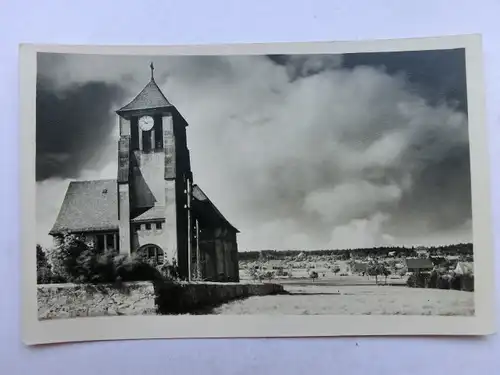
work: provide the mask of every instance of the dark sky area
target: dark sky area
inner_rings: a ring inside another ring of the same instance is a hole
[[[183,57],[130,57],[39,54],[37,88],[37,162],[36,177],[44,197],[57,190],[60,198],[68,179],[115,177],[117,120],[114,111],[136,95],[149,80],[149,61],[154,59],[156,80],[166,95],[190,122],[188,137],[192,152],[194,173],[203,188],[242,232],[242,242],[245,249],[264,248],[372,246],[391,243],[439,242],[465,241],[470,239],[471,210],[465,60],[464,50],[332,55],[303,55]],[[39,221],[48,226],[60,203],[57,198],[50,208],[39,207]]]

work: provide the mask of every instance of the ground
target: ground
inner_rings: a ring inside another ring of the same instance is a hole
[[[242,314],[282,314],[305,315],[415,315],[470,316],[474,314],[474,293],[462,291],[412,288],[406,287],[406,278],[394,277],[386,279],[388,285],[376,285],[374,278],[354,275],[344,276],[330,274],[313,281],[304,277],[276,279],[270,281],[274,283],[281,283],[290,294],[254,297],[229,303],[214,309],[213,314],[237,315]],[[382,276],[378,281],[382,284],[386,282]],[[242,282],[251,282],[244,277]]]
[[[449,290],[425,289],[408,288],[403,286],[378,286],[374,285],[354,286],[324,286],[314,285],[304,286],[288,285],[284,288],[292,294],[257,297],[251,297],[247,299],[226,304],[214,310],[215,314],[237,315],[242,314],[283,314],[306,315],[424,315],[474,315],[474,293]]]

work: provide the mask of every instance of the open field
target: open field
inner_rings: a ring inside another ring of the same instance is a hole
[[[376,281],[375,277],[360,276],[356,275],[341,276],[329,274],[324,277],[321,276],[317,279],[313,281],[305,275],[301,276],[295,276],[291,278],[285,277],[272,279],[271,282],[285,285],[324,286],[349,286],[372,285],[376,285]],[[393,286],[405,286],[407,278],[403,277],[387,278],[387,280],[383,277],[378,277],[378,284],[385,284]],[[241,280],[247,282],[252,282],[251,278],[241,277]]]
[[[285,289],[291,294],[257,297],[251,297],[247,299],[230,303],[216,308],[212,313],[229,315],[260,314],[325,315],[415,315],[470,316],[474,314],[474,293],[450,290],[426,289],[409,288],[400,286],[381,286],[371,285],[349,286],[299,285],[286,285]]]

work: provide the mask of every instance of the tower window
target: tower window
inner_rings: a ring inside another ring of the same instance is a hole
[[[150,131],[143,131],[142,134],[142,149],[144,152],[148,152],[152,150],[152,132]]]
[[[151,230],[151,223],[147,223],[145,224],[146,230]]]
[[[161,228],[162,230],[162,223],[161,222],[157,222],[156,225],[156,229],[160,230]]]
[[[162,120],[162,116],[160,115],[156,115],[155,114],[154,119],[155,141],[154,139],[155,144],[154,146],[156,150],[160,150],[163,149],[163,135]]]
[[[134,117],[131,118],[131,150],[135,150],[139,149],[139,135],[138,118],[134,116]]]

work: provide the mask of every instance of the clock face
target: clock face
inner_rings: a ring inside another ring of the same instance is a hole
[[[152,129],[154,125],[154,119],[150,116],[144,116],[139,119],[139,127],[144,131],[148,131]]]

